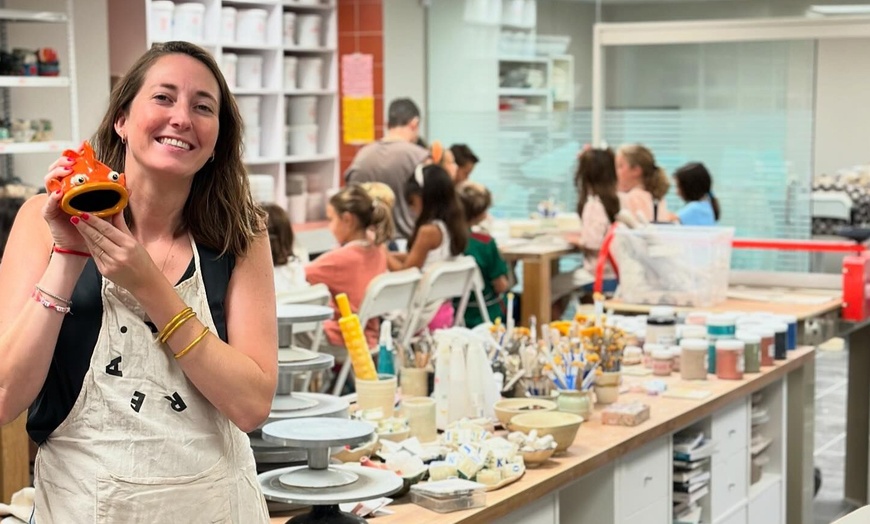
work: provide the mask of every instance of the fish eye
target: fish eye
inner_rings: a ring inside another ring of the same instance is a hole
[[[75,175],[72,179],[72,184],[77,186],[85,184],[88,180],[88,176],[81,174],[77,175]]]
[[[112,171],[108,174],[108,178],[110,181],[117,182],[120,180],[120,175],[117,171]]]

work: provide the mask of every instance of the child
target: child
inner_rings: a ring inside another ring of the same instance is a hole
[[[656,222],[661,220],[669,215],[664,198],[669,188],[669,183],[664,170],[657,165],[653,153],[643,145],[633,144],[620,147],[615,159],[618,188],[623,207],[635,215],[639,215],[648,222]]]
[[[455,144],[450,147],[450,150],[453,154],[456,163],[458,167],[455,182],[459,184],[469,179],[472,172],[479,160],[479,159],[467,144]]]
[[[353,185],[344,188],[330,199],[327,209],[330,230],[340,245],[337,249],[323,254],[305,267],[306,280],[311,284],[325,283],[333,297],[340,293],[346,293],[353,313],[357,313],[365,295],[366,289],[372,279],[387,271],[387,256],[384,244],[393,236],[392,210],[379,199],[373,198],[360,186]],[[337,320],[326,320],[323,325],[329,345],[345,347]],[[379,319],[371,319],[364,329],[369,348],[377,345],[379,327]],[[335,304],[331,303],[333,308],[337,310]],[[368,238],[371,230],[372,238]]]
[[[436,262],[452,259],[463,253],[467,245],[468,233],[464,215],[452,179],[445,169],[436,164],[419,165],[406,184],[405,196],[412,211],[417,217],[414,229],[410,239],[408,253],[390,253],[389,268],[393,271],[414,267],[420,268],[424,272]],[[421,319],[433,329],[449,326],[453,310],[451,302],[425,305]],[[437,316],[438,322],[430,323]]]
[[[675,217],[682,225],[707,226],[715,226],[720,217],[720,209],[718,201],[712,193],[712,179],[706,167],[701,163],[689,163],[679,168],[674,174],[678,195],[687,203],[676,213]]]
[[[499,253],[495,240],[488,234],[484,232],[469,231],[468,245],[465,250],[465,254],[474,257],[481,272],[484,283],[483,293],[490,320],[505,317],[501,304],[503,295],[509,288],[507,275],[508,269],[506,263]],[[459,197],[465,212],[465,217],[470,228],[479,224],[486,218],[488,209],[492,202],[491,193],[484,185],[466,180],[457,187]],[[482,323],[483,318],[476,301],[470,300],[464,317],[466,327],[472,328]]]
[[[270,204],[263,207],[267,214],[267,227],[270,241],[273,263],[274,279],[278,303],[282,303],[283,298],[294,291],[308,286],[305,277],[303,265],[307,260],[307,256],[303,259],[296,255],[294,247],[294,234],[286,210],[276,205]]]

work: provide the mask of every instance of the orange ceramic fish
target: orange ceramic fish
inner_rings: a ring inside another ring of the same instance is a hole
[[[117,214],[126,207],[128,200],[125,175],[114,171],[106,165],[96,160],[93,149],[88,142],[84,142],[82,151],[66,150],[63,155],[74,160],[70,174],[61,179],[52,179],[46,185],[48,192],[62,191],[61,208],[68,214],[78,216],[85,212],[100,217],[107,217]]]

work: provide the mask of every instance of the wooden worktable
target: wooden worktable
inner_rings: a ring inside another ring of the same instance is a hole
[[[670,434],[708,416],[733,402],[767,386],[806,366],[811,370],[814,359],[814,348],[803,347],[789,353],[788,361],[778,361],[776,366],[763,368],[761,373],[749,375],[742,381],[721,381],[712,376],[708,381],[692,383],[708,389],[712,395],[701,401],[655,397],[637,393],[622,393],[619,401],[641,400],[651,406],[651,419],[635,427],[604,426],[600,422],[600,415],[598,411],[592,415],[591,420],[582,424],[573,445],[567,451],[537,468],[529,469],[519,481],[499,490],[486,493],[486,507],[444,514],[440,514],[412,504],[407,496],[392,503],[389,508],[395,511],[395,515],[379,517],[374,522],[385,524],[412,522],[416,524],[490,523],[566,486],[573,481],[662,436]],[[789,483],[803,484],[802,475],[796,471],[789,474]],[[624,377],[628,384],[645,381],[650,377]],[[270,522],[277,524],[285,522],[289,516],[274,516]],[[789,428],[799,427],[806,421],[789,419]],[[675,373],[667,382],[675,385],[684,384]],[[789,445],[791,455],[791,434]]]
[[[577,248],[562,242],[529,242],[500,247],[500,252],[503,258],[509,262],[523,261],[523,289],[520,310],[521,315],[520,325],[530,326],[529,318],[535,316],[538,324],[548,323],[551,319],[552,291],[551,283],[553,275],[557,274],[559,259],[565,255],[579,253]]]

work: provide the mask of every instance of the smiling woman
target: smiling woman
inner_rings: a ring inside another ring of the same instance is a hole
[[[100,128],[91,141],[97,159],[125,177],[130,199],[125,211],[103,219],[86,212],[71,217],[60,207],[61,190],[29,200],[16,218],[0,268],[0,287],[8,293],[0,305],[0,425],[12,420],[30,405],[27,430],[41,448],[37,459],[35,517],[36,522],[268,522],[268,513],[257,483],[254,461],[246,434],[267,418],[276,384],[277,341],[274,288],[263,211],[253,203],[241,157],[241,118],[214,59],[199,47],[183,42],[171,42],[150,48],[116,86]],[[49,166],[47,186],[67,176],[75,159],[62,157]]]

